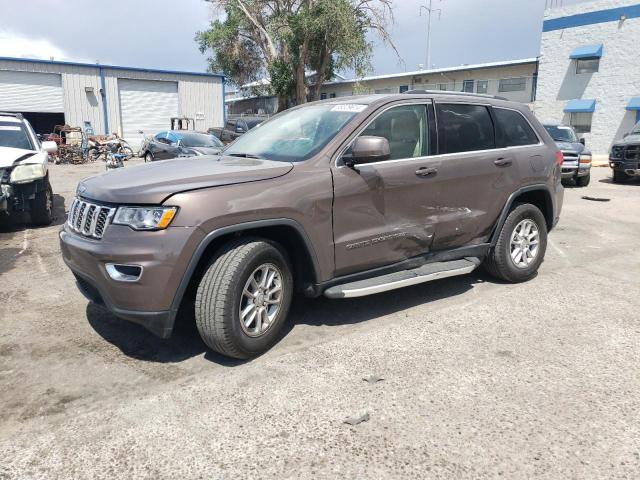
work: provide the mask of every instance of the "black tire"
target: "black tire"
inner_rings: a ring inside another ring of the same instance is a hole
[[[579,187],[585,187],[589,185],[590,181],[590,172],[588,175],[579,177],[576,178],[576,185]]]
[[[215,351],[227,356],[242,359],[254,357],[268,350],[277,339],[286,319],[291,301],[293,289],[293,280],[289,263],[280,249],[274,244],[260,238],[241,238],[227,244],[208,266],[197,289],[195,304],[195,317],[198,330],[205,344]],[[240,319],[240,308],[246,284],[257,269],[265,265],[276,266],[280,274],[282,293],[279,307],[274,318],[264,332],[252,336],[245,331]]]
[[[39,226],[43,226],[50,225],[53,220],[53,192],[47,176],[44,181],[45,182],[44,189],[36,194],[34,199],[31,201],[30,212],[32,223]]]
[[[144,155],[145,163],[149,163],[154,161],[153,156],[151,153],[152,152],[148,152]]]
[[[622,183],[628,180],[629,176],[624,172],[617,170],[613,170],[613,182],[616,183]]]
[[[490,251],[483,264],[486,271],[495,278],[514,283],[524,282],[534,277],[544,258],[547,245],[547,228],[546,221],[541,211],[535,205],[524,203],[514,205],[503,225],[496,244]],[[511,240],[515,233],[515,229],[522,221],[529,219],[538,227],[538,249],[535,257],[526,268],[518,268],[511,257]]]

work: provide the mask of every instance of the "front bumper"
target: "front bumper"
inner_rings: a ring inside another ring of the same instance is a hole
[[[640,161],[633,160],[629,160],[617,158],[609,158],[609,166],[614,170],[623,172],[630,176],[640,176]]]
[[[580,163],[577,161],[571,162],[565,161],[562,165],[561,175],[562,179],[569,179],[581,177],[585,176],[590,174],[591,167],[591,163]]]
[[[74,232],[65,224],[59,235],[63,259],[75,276],[80,291],[93,302],[103,305],[118,317],[140,324],[163,339],[171,335],[179,303],[174,300],[193,252],[203,237],[200,229],[189,227],[170,227],[165,230],[153,232],[134,231],[128,227],[110,224],[102,239],[98,240],[83,237]],[[136,282],[123,282],[112,279],[106,271],[106,263],[133,264],[143,267],[142,274]]]

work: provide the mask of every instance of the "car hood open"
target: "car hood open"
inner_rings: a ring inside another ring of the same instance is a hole
[[[78,186],[78,195],[99,202],[126,204],[161,204],[168,196],[185,191],[271,179],[284,175],[294,167],[290,162],[286,162],[225,156],[199,156],[151,163],[130,167],[125,167],[83,180]]]

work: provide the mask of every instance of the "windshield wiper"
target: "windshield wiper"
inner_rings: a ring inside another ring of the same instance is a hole
[[[257,155],[248,153],[227,153],[226,155],[230,156],[247,158],[258,159],[263,159],[263,158]]]

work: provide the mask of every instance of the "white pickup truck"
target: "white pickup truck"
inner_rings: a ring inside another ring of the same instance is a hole
[[[22,212],[29,212],[33,224],[40,225],[49,225],[53,219],[53,192],[49,181],[48,168],[49,154],[57,152],[57,146],[55,142],[47,141],[40,143],[33,129],[29,123],[21,114],[0,112],[0,222],[11,218],[12,214]]]

